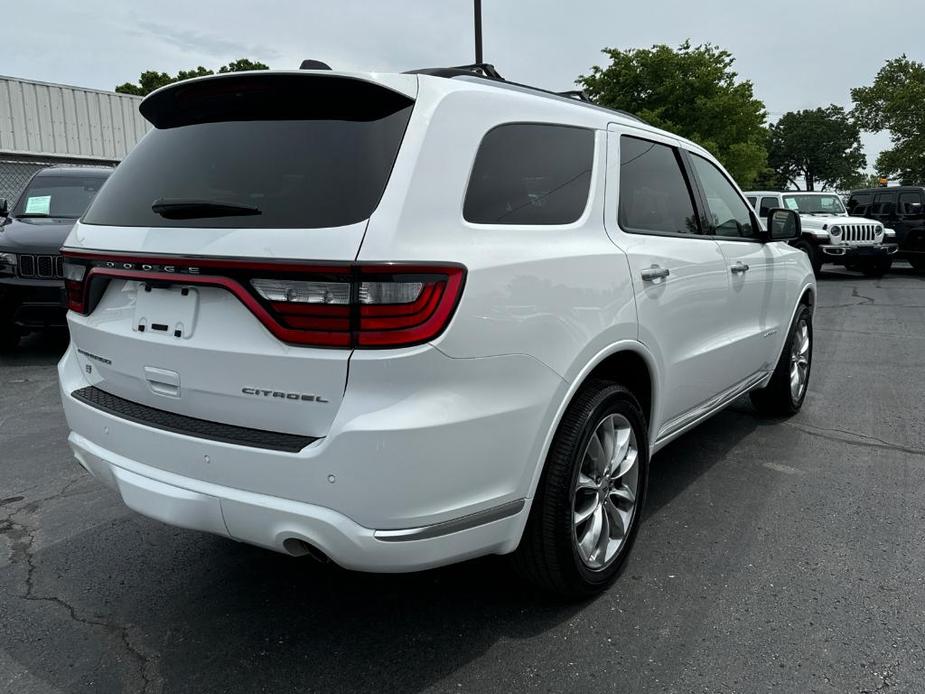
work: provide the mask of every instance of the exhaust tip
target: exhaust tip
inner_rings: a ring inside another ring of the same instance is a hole
[[[301,539],[291,537],[283,541],[283,548],[290,556],[297,557],[308,556],[322,564],[327,564],[331,562],[330,558],[321,550],[315,546]]]

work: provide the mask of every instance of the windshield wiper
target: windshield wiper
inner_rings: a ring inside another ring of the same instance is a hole
[[[155,201],[152,205],[152,211],[167,219],[190,219],[214,217],[243,216],[259,215],[263,212],[256,207],[223,202],[195,199],[162,198]]]

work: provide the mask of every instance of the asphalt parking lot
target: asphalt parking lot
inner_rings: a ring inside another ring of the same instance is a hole
[[[159,524],[127,511],[115,495],[95,482],[70,458],[54,366],[67,341],[63,335],[34,335],[13,355],[0,360],[0,690],[9,692],[220,691],[272,692],[397,691],[856,692],[925,690],[925,329],[925,278],[901,264],[879,281],[843,271],[820,279],[813,372],[805,409],[788,422],[759,420],[746,399],[666,448],[653,462],[646,521],[622,579],[607,593],[582,605],[554,604],[520,586],[499,558],[414,575],[384,576],[355,574]]]

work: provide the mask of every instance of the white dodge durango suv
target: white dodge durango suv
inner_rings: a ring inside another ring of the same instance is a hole
[[[540,585],[566,595],[599,591],[617,575],[633,541],[642,513],[650,457],[661,447],[747,392],[760,410],[789,415],[803,403],[810,372],[815,284],[808,258],[786,242],[799,235],[799,216],[776,209],[765,228],[730,177],[705,149],[618,112],[457,68],[406,74],[358,74],[323,71],[236,73],[183,82],[160,89],[141,102],[141,111],[154,127],[114,172],[64,245],[71,343],[58,368],[71,445],[79,464],[118,492],[130,508],[155,519],[296,555],[322,556],[350,569],[390,572],[424,569],[482,555],[514,553],[516,565]]]

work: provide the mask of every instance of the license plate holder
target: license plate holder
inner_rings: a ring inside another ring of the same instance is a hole
[[[138,285],[133,325],[133,331],[148,334],[159,335],[176,339],[189,339],[193,336],[198,310],[198,292],[196,288],[181,286],[158,287],[144,282]]]

